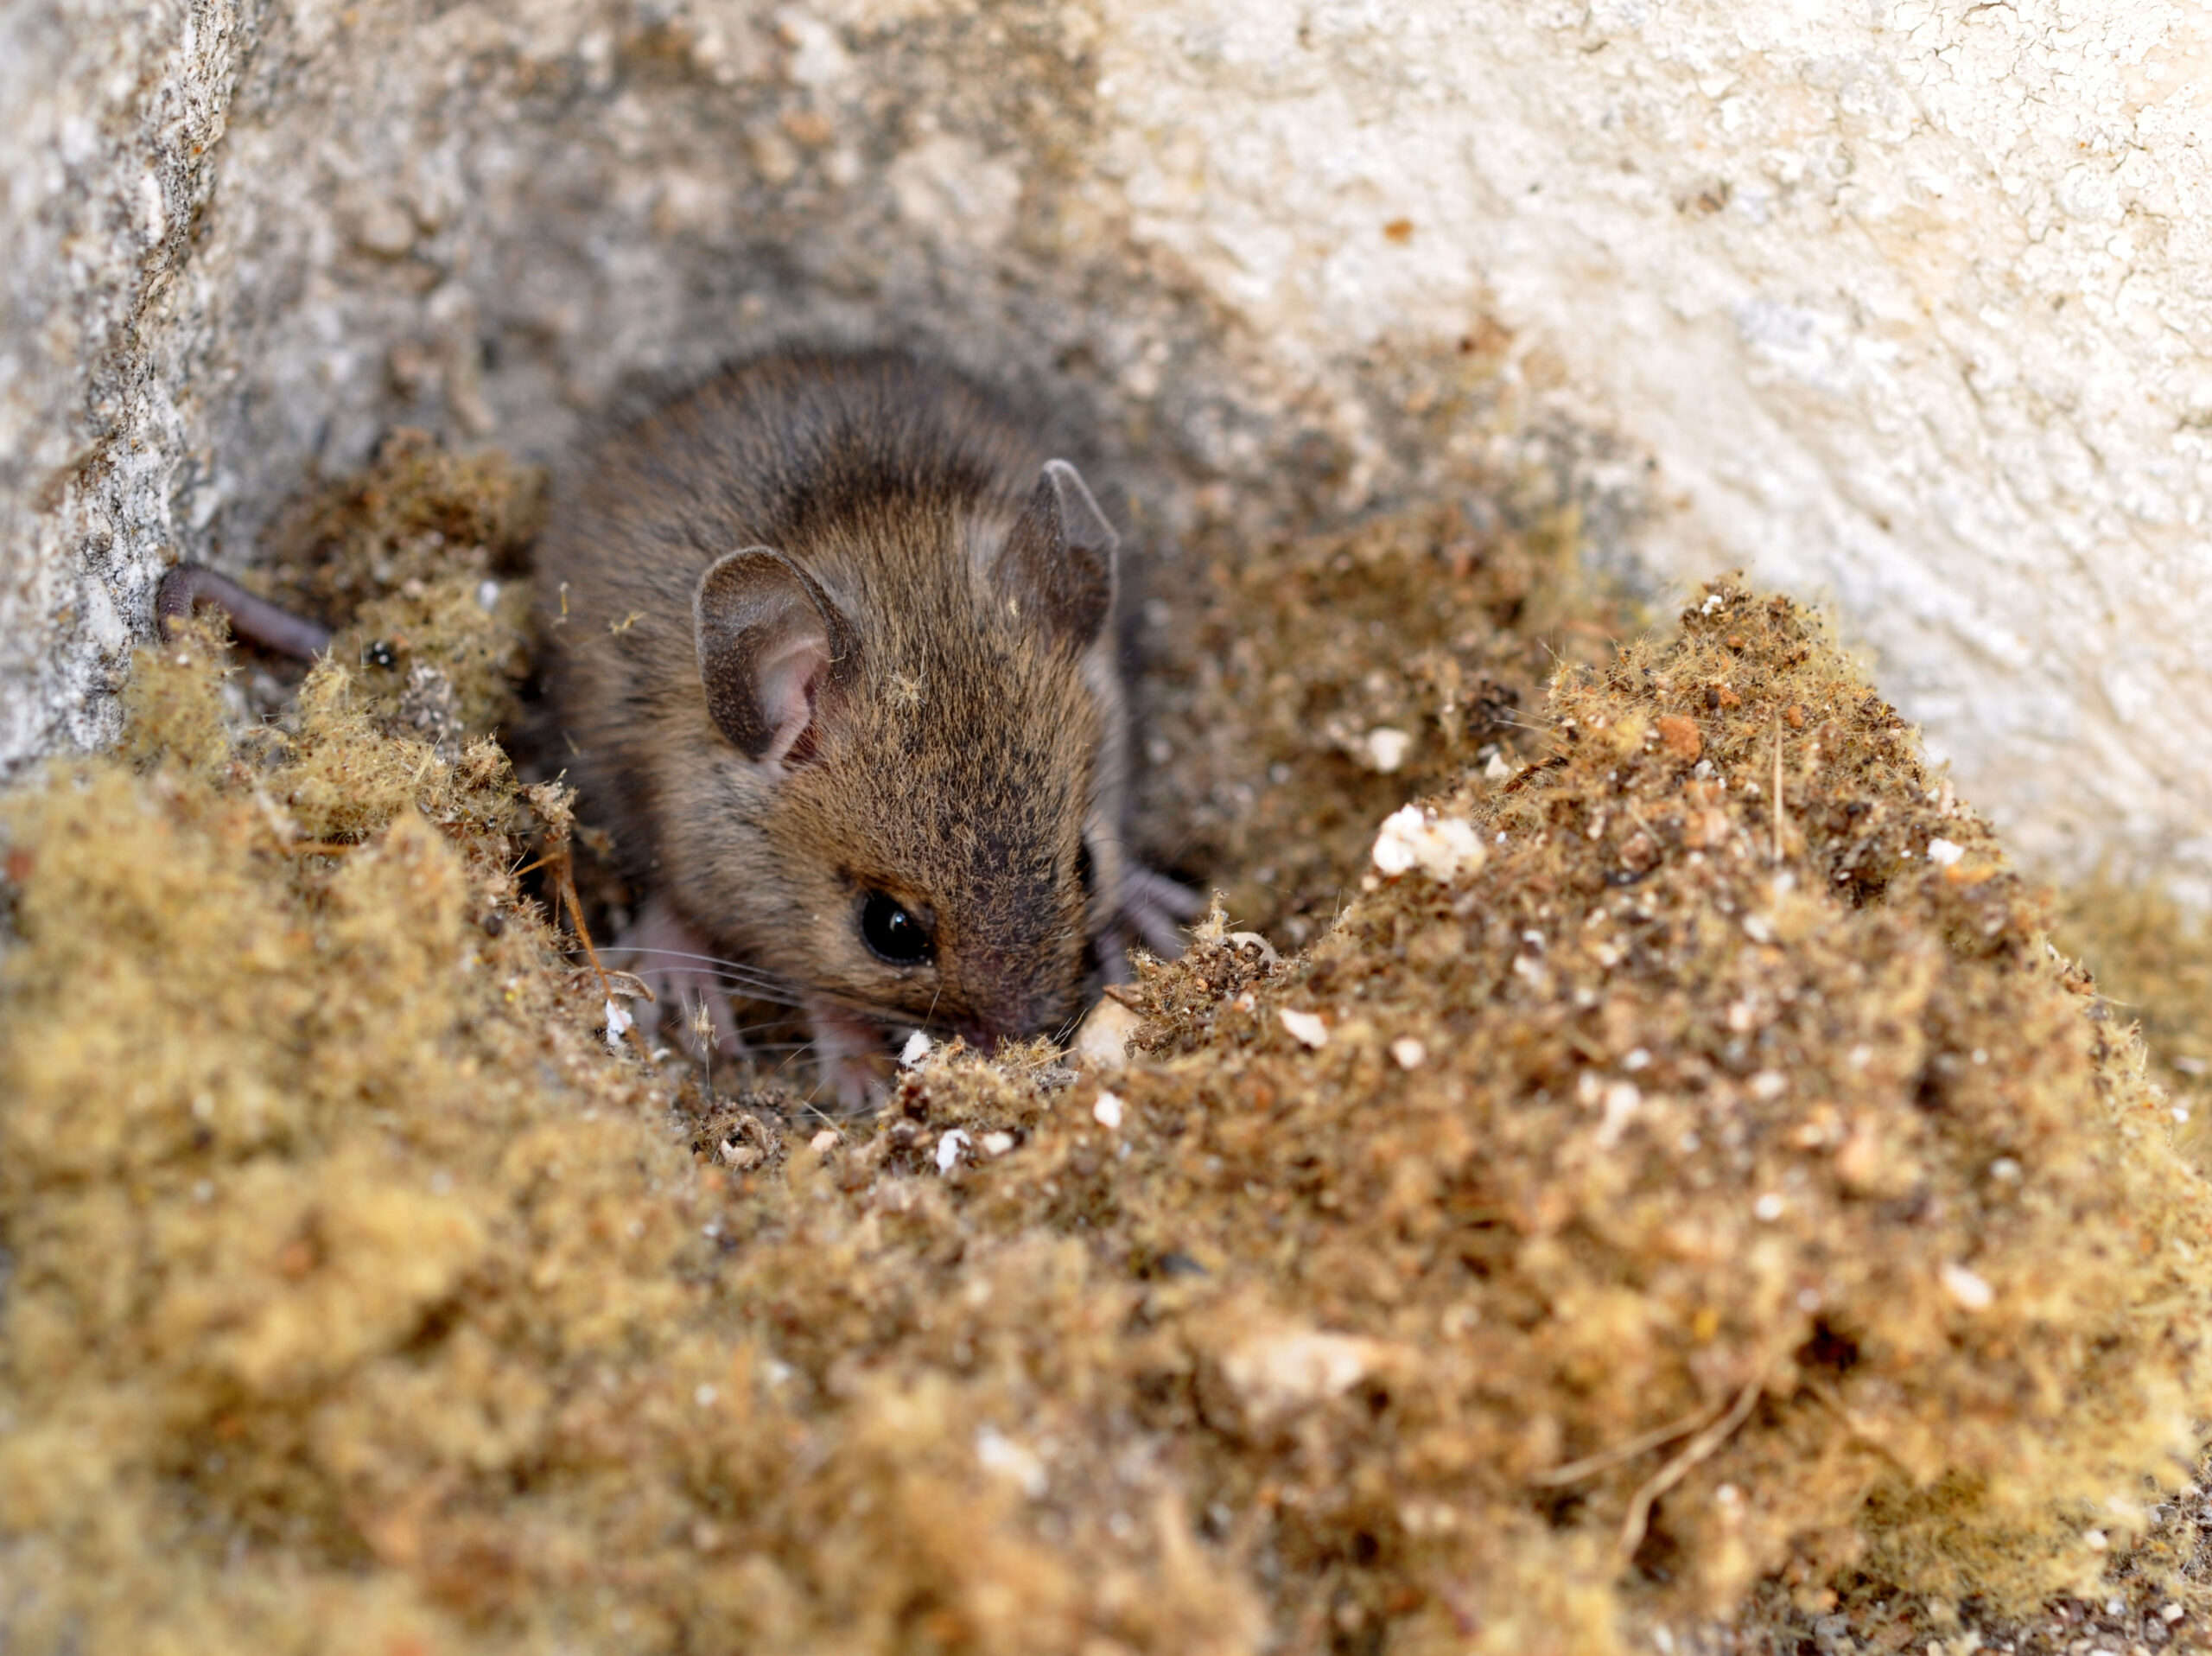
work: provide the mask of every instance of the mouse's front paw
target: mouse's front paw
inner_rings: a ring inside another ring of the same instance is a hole
[[[880,1025],[840,1004],[821,997],[809,997],[804,1009],[811,1028],[813,1050],[822,1082],[817,1104],[842,1116],[866,1114],[882,1101],[896,1070]]]
[[[732,1010],[728,974],[738,968],[714,955],[710,940],[657,897],[618,935],[608,952],[652,990],[655,1013],[695,1056],[704,1049],[710,1036],[713,1050],[722,1056],[741,1057],[748,1052]]]

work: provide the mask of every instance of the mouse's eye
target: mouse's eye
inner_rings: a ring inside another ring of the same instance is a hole
[[[860,928],[863,940],[873,953],[887,964],[903,966],[918,965],[931,959],[933,943],[925,925],[888,895],[873,891],[864,896],[860,914]]]
[[[1087,838],[1079,839],[1075,862],[1075,872],[1086,903],[1095,899],[1096,881],[1094,860]]]

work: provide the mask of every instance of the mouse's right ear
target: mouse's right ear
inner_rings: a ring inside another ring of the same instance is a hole
[[[1065,460],[1048,460],[1029,500],[1010,532],[997,569],[1004,597],[1014,614],[1038,624],[1079,653],[1099,637],[1114,604],[1118,538],[1075,468]]]
[[[770,547],[755,546],[722,555],[703,574],[694,594],[694,612],[697,656],[709,715],[719,730],[754,761],[797,765],[811,758],[816,744],[815,723],[825,698],[851,683],[858,667],[856,636],[842,613],[812,578]]]

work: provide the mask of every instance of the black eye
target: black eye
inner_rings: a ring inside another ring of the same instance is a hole
[[[880,959],[895,965],[915,965],[929,960],[933,945],[925,926],[888,895],[874,891],[864,897],[860,915],[860,928],[864,943]]]
[[[1096,898],[1096,870],[1092,854],[1087,838],[1079,840],[1074,870],[1087,903]]]

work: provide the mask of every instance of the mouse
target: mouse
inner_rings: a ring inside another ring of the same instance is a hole
[[[919,1030],[985,1050],[1037,1035],[1065,1039],[1101,983],[1125,978],[1132,945],[1172,958],[1197,895],[1137,863],[1128,849],[1131,724],[1116,610],[1123,583],[1120,537],[1077,468],[1044,436],[1050,424],[977,380],[908,351],[779,348],[728,367],[606,442],[561,481],[536,555],[543,685],[555,757],[568,766],[585,818],[609,831],[624,871],[647,898],[613,946],[663,1003],[684,1007],[713,1048],[744,1053],[728,991],[791,1007],[806,1024],[825,1093],[844,1114],[866,1110],[893,1072],[892,1047]]]

